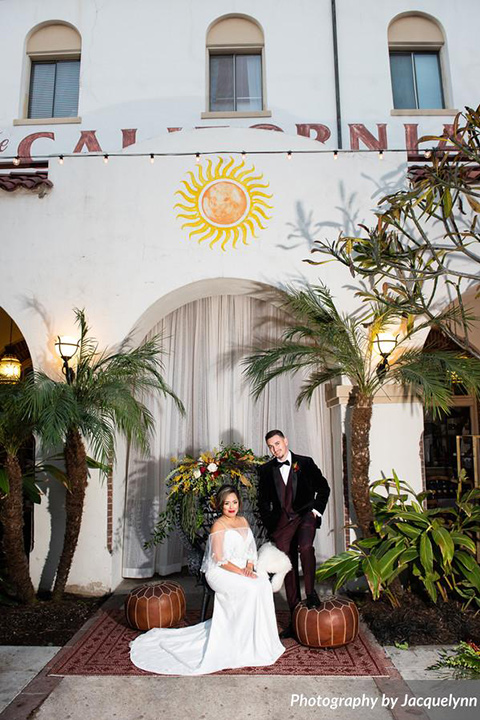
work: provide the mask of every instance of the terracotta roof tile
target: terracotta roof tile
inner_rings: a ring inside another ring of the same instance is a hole
[[[51,188],[53,187],[53,183],[48,178],[48,173],[46,172],[25,173],[15,172],[10,172],[12,173],[4,174],[0,173],[0,189],[4,190],[8,192],[12,192],[21,188],[34,191]]]

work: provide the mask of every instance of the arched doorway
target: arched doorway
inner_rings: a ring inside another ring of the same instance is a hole
[[[32,371],[32,359],[26,342],[21,331],[12,318],[4,309],[0,307],[0,382],[14,382]],[[34,502],[25,495],[24,500],[24,532],[25,550],[28,555],[33,548],[34,534],[33,530],[34,514]],[[24,471],[34,465],[35,451],[35,442],[33,434],[19,451],[20,465]],[[0,444],[0,467],[3,467],[5,453]],[[2,565],[2,561],[0,556],[0,568]],[[2,530],[0,526],[0,539]]]
[[[285,431],[290,440],[290,445],[297,453],[312,455],[327,477],[331,477],[331,453],[329,412],[320,391],[310,407],[296,408],[295,403],[302,380],[300,376],[279,378],[271,383],[260,400],[254,403],[243,375],[241,361],[255,343],[274,338],[281,332],[283,314],[267,295],[246,293],[241,281],[232,281],[226,294],[223,280],[216,286],[224,291],[215,295],[215,280],[209,283],[211,294],[182,304],[151,325],[149,335],[162,334],[165,350],[165,377],[185,404],[187,415],[183,419],[170,401],[151,402],[150,407],[157,421],[157,429],[151,456],[146,460],[132,453],[128,462],[123,562],[123,574],[127,577],[147,577],[158,571],[162,575],[180,570],[183,552],[179,539],[172,539],[153,552],[144,549],[143,544],[149,538],[155,520],[165,501],[164,479],[172,467],[171,458],[199,452],[235,442],[251,447],[256,454],[265,454],[264,435],[268,429],[279,428]],[[321,531],[317,535],[317,557],[323,559],[334,553],[333,520],[335,514],[332,500],[327,510]],[[185,296],[192,297],[191,287]]]

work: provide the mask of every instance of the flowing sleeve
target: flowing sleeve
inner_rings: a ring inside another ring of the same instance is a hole
[[[225,530],[221,530],[211,533],[208,537],[201,568],[201,571],[205,573],[217,566],[221,566],[228,562],[228,559],[225,554],[224,544],[225,538]]]
[[[257,562],[257,553],[256,542],[252,532],[250,528],[248,528],[248,532],[246,540],[246,554],[247,562],[251,562],[255,567]]]

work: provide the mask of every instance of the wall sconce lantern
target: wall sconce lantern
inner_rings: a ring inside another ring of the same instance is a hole
[[[10,339],[9,344],[5,346],[3,354],[0,359],[0,383],[14,383],[20,380],[22,371],[21,362],[13,351],[12,341],[13,321],[11,318],[10,325]]]
[[[72,384],[75,377],[75,374],[72,368],[70,368],[68,363],[78,350],[79,342],[72,338],[67,336],[57,336],[57,340],[55,343],[56,352],[63,361],[62,371],[66,378],[67,384]]]
[[[0,360],[0,382],[5,383],[14,383],[20,380],[22,368],[20,360],[14,355],[6,351]]]
[[[382,361],[377,365],[376,372],[379,379],[383,379],[385,376],[389,368],[388,358],[394,350],[398,342],[398,335],[395,336],[387,334],[378,334],[375,339],[375,344],[376,342],[378,353],[382,356]]]

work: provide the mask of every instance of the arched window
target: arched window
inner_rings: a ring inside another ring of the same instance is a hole
[[[445,107],[445,96],[442,75],[441,54],[445,41],[442,31],[435,21],[422,15],[410,14],[396,19],[389,25],[388,36],[394,109],[439,109]]]
[[[207,35],[208,73],[208,93],[207,114],[215,113],[226,114],[265,114],[264,69],[264,35],[259,25],[251,19],[236,16],[219,19],[211,26]]]
[[[81,39],[79,33],[71,26],[58,23],[42,26],[30,36],[27,45],[27,54],[30,64],[30,75],[27,118],[63,118],[76,117],[78,113],[79,85],[81,46]]]

